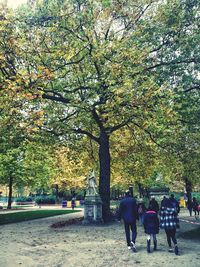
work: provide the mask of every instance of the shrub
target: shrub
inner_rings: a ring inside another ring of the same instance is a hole
[[[84,200],[84,195],[80,194],[76,195],[76,200]]]
[[[55,204],[56,202],[56,197],[54,196],[39,196],[35,198],[35,202],[38,204]]]
[[[33,201],[32,197],[28,196],[28,197],[25,196],[23,197],[16,198],[15,202],[17,203],[22,202],[32,202]]]
[[[200,201],[200,192],[192,192],[192,197],[195,197],[199,203]]]

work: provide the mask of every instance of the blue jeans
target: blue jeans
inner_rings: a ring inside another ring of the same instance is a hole
[[[126,237],[127,245],[130,246],[130,242],[133,241],[133,243],[135,243],[137,235],[137,231],[136,222],[130,223],[124,222],[124,225]],[[130,238],[130,229],[132,233],[132,241]]]
[[[144,223],[144,214],[140,214],[139,216],[139,220],[140,220],[142,226]]]

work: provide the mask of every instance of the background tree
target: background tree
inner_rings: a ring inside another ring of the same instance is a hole
[[[82,152],[81,154],[80,152],[80,148],[79,151],[73,150],[65,146],[63,147],[56,147],[56,149],[54,153],[55,163],[55,173],[50,182],[50,183],[58,185],[59,188],[63,190],[70,190],[77,191],[75,190],[85,189],[86,183],[86,177],[91,169],[92,169],[92,165],[88,159],[87,155]]]

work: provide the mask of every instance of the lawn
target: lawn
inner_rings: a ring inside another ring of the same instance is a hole
[[[24,209],[31,207],[33,207],[33,205],[12,205],[12,209],[23,209],[26,208]]]
[[[28,211],[16,212],[0,214],[0,225],[12,223],[21,222],[31,220],[48,217],[60,215],[69,214],[74,212],[78,212],[80,210],[38,210],[34,211]]]

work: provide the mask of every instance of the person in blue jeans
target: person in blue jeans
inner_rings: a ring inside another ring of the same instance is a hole
[[[193,210],[195,213],[195,218],[198,219],[199,215],[199,204],[196,198],[194,196],[193,199]]]
[[[142,226],[143,226],[144,222],[144,215],[146,211],[146,208],[143,200],[141,199],[140,198],[138,205],[137,206],[137,210],[139,218],[139,220]]]
[[[138,219],[137,206],[136,201],[131,195],[129,191],[128,190],[125,194],[125,198],[121,200],[119,208],[119,212],[118,219],[119,220],[123,219],[124,223],[125,232],[126,236],[127,245],[128,249],[132,249],[134,253],[135,251],[136,253],[136,247],[135,245],[137,234],[136,220]]]

